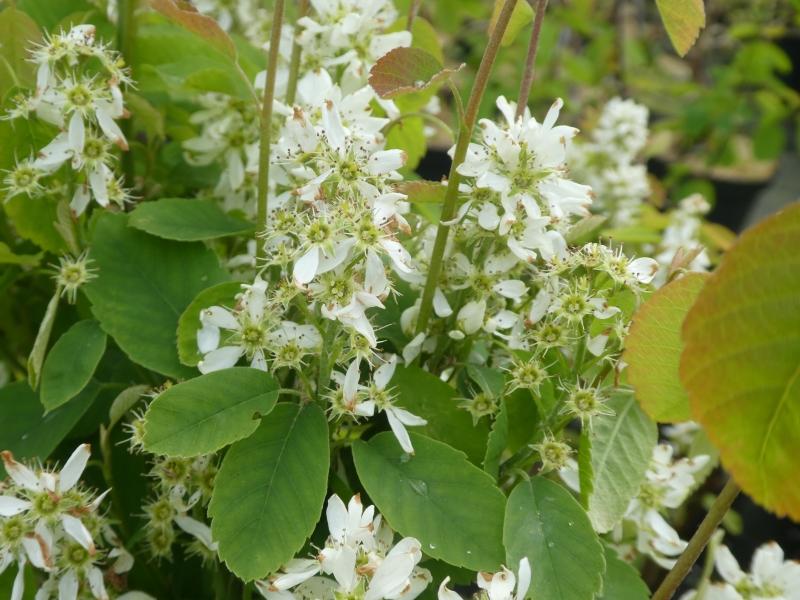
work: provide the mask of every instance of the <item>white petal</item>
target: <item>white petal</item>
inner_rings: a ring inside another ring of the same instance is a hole
[[[111,106],[100,105],[95,112],[99,125],[103,132],[110,141],[124,150],[128,150],[128,145],[121,130],[111,116]]]
[[[326,516],[329,532],[332,538],[336,540],[343,541],[346,533],[346,528],[348,520],[348,510],[344,503],[337,494],[333,494],[327,501]]]
[[[237,346],[225,346],[207,353],[197,366],[201,373],[205,374],[210,372],[233,367],[244,353],[244,349]]]
[[[395,406],[392,406],[386,410],[391,411],[396,418],[405,425],[410,426],[423,426],[427,424],[426,420],[413,414],[406,410]]]
[[[388,239],[381,239],[380,244],[389,256],[398,270],[404,273],[411,273],[415,270],[412,264],[411,256],[408,252],[399,242]]]
[[[433,304],[434,312],[439,318],[446,318],[452,315],[453,311],[446,297],[439,287],[437,287],[434,292]]]
[[[18,570],[14,579],[11,593],[10,600],[22,600],[24,595],[24,572],[25,574],[24,562],[20,562]]]
[[[62,493],[72,489],[79,480],[86,466],[91,455],[91,446],[88,444],[82,444],[75,450],[66,462],[60,472],[58,489]]]
[[[1,454],[6,472],[11,479],[18,485],[30,491],[41,491],[42,485],[34,472],[21,463],[16,461],[10,451],[4,451],[0,453]]]
[[[468,335],[475,333],[482,327],[486,309],[486,300],[476,301],[473,300],[464,305],[458,312],[457,321],[461,329]]]
[[[271,583],[273,587],[281,591],[290,589],[306,581],[318,573],[320,569],[320,564],[317,560],[305,559],[292,559],[284,568],[284,573],[274,578]]]
[[[85,140],[85,125],[82,117],[79,112],[74,112],[70,120],[68,132],[69,142],[71,148],[77,155],[83,152]]]
[[[218,545],[213,541],[210,528],[205,524],[195,519],[185,515],[178,515],[174,517],[175,523],[184,531],[197,539],[209,550],[216,551]]]
[[[320,259],[320,251],[318,247],[314,246],[309,250],[299,259],[295,262],[293,270],[293,276],[296,283],[303,286],[313,280],[317,273]]]
[[[0,495],[0,516],[5,517],[11,517],[21,513],[27,510],[31,507],[31,502],[26,500],[7,495]]]
[[[721,545],[717,550],[715,557],[715,565],[717,570],[724,580],[734,585],[741,581],[745,576],[738,563],[726,545]]]
[[[369,158],[367,162],[367,171],[372,175],[378,175],[385,174],[398,169],[402,167],[406,160],[406,153],[399,149],[394,149],[375,152]]]
[[[634,260],[628,265],[628,272],[640,282],[645,284],[650,282],[658,271],[659,265],[653,258],[642,257]]]
[[[88,187],[84,184],[77,184],[69,207],[78,215],[83,214],[91,199]]]
[[[76,600],[79,587],[77,576],[74,570],[70,569],[62,576],[59,582],[58,589],[59,593],[58,600]]]
[[[349,403],[355,401],[358,388],[358,383],[360,376],[360,358],[355,358],[348,367],[345,377],[343,388],[343,394],[345,402]]]
[[[386,557],[376,570],[370,582],[364,600],[381,600],[399,595],[408,584],[408,580],[415,565],[413,557],[405,553]]]
[[[373,380],[376,386],[381,390],[385,389],[394,374],[397,363],[397,355],[392,355],[387,362],[376,369],[373,375]]]
[[[107,180],[103,164],[100,167],[91,169],[89,173],[89,183],[93,194],[96,201],[103,207],[107,206],[109,202],[107,184]]]
[[[446,584],[449,582],[450,578],[448,575],[441,583],[438,589],[437,596],[438,600],[463,600],[461,596],[457,593],[453,591],[446,587]]]
[[[500,222],[500,217],[496,206],[490,202],[486,202],[482,205],[478,215],[478,223],[483,229],[491,231],[496,230]]]
[[[385,410],[390,427],[401,447],[407,454],[414,454],[413,446],[407,431],[402,423],[395,414],[395,412],[391,407]]]
[[[220,338],[220,328],[213,326],[207,325],[196,331],[196,337],[198,349],[201,354],[205,354],[214,350],[219,346]]]
[[[93,566],[89,570],[88,577],[90,589],[93,595],[96,600],[108,600],[109,597],[106,590],[102,571],[98,568]]]
[[[65,532],[89,552],[94,554],[95,547],[90,533],[80,519],[67,514],[61,514],[61,522]]]
[[[784,553],[780,546],[774,542],[769,542],[759,547],[754,554],[751,563],[751,572],[756,577],[764,584],[774,579],[783,566]]]
[[[506,298],[514,300],[518,300],[526,294],[528,289],[526,284],[520,280],[505,280],[494,285],[492,289],[497,293]]]
[[[518,578],[516,598],[518,600],[524,600],[530,585],[531,577],[531,569],[529,561],[527,557],[523,557],[520,561],[518,571]]]

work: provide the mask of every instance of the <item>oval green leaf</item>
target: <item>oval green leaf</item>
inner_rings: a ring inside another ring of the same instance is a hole
[[[701,30],[705,25],[705,12],[703,0],[655,0],[663,23],[676,52],[681,56],[685,56],[697,40]]]
[[[648,600],[650,596],[650,591],[635,568],[620,558],[615,550],[609,546],[604,546],[606,569],[603,579],[603,593],[597,596],[598,600]]]
[[[636,495],[643,480],[658,438],[657,426],[641,410],[632,394],[617,394],[610,398],[606,406],[615,413],[611,415],[600,415],[594,419],[591,434],[591,461],[593,476],[593,483],[588,505],[589,516],[596,531],[603,533],[610,532],[623,516],[632,498]]]
[[[508,498],[503,537],[507,553],[507,564],[515,568],[524,556],[531,562],[532,574],[529,596],[538,600],[593,600],[602,587],[605,564],[603,548],[585,512],[571,494],[560,485],[542,477],[535,477],[517,485]]]
[[[161,239],[129,227],[126,215],[105,213],[96,222],[92,240],[92,256],[98,268],[98,277],[87,284],[84,290],[92,303],[92,311],[105,331],[112,336],[123,351],[135,362],[150,369],[174,378],[191,377],[196,373],[179,362],[176,346],[176,331],[179,317],[200,291],[216,283],[226,280],[229,276],[219,265],[217,257],[200,243],[183,243]]]
[[[246,220],[230,215],[224,211],[213,200],[173,198],[166,198],[156,201],[139,204],[129,217],[130,226],[161,238],[180,241],[201,241],[242,234],[251,234],[255,229],[254,224]]]
[[[105,351],[106,345],[106,335],[95,320],[84,320],[76,323],[58,339],[47,356],[42,370],[41,393],[41,401],[46,410],[50,411],[67,402],[83,390],[90,380]]]
[[[328,429],[325,415],[318,406],[281,403],[264,419],[253,435],[232,445],[224,459],[216,479],[209,510],[213,538],[219,543],[219,554],[231,571],[246,581],[267,576],[296,555],[312,532],[320,516],[327,488],[329,457]]]
[[[722,463],[742,488],[756,501],[779,514],[800,520],[800,488],[797,484],[797,457],[800,453],[800,273],[800,203],[796,203],[744,233],[736,244],[724,256],[718,269],[709,279],[686,318],[683,328],[685,348],[681,358],[680,375],[688,394],[694,418],[701,423],[720,453]]]
[[[377,60],[375,64],[370,71],[369,84],[381,98],[388,99],[407,94],[424,90],[434,84],[444,81],[460,70],[464,65],[456,69],[444,68],[437,58],[421,48],[409,47],[400,47],[392,50]]]
[[[146,450],[155,454],[190,457],[214,452],[229,444],[251,435],[259,426],[260,418],[268,414],[274,407],[279,394],[277,381],[268,373],[248,367],[235,367],[209,373],[171,387],[159,395],[150,405],[145,416],[145,430],[143,440]]]
[[[188,366],[196,366],[202,357],[198,350],[197,339],[197,332],[200,327],[199,319],[201,310],[215,305],[231,307],[235,304],[235,295],[241,291],[241,284],[237,282],[224,282],[201,291],[183,312],[178,320],[177,337],[178,352],[181,363]]]
[[[628,363],[628,379],[635,389],[636,398],[649,416],[658,422],[680,422],[692,419],[688,397],[680,381],[679,372],[680,357],[683,345],[680,335],[681,324],[707,279],[709,274],[699,273],[690,273],[658,290],[636,311],[625,345],[624,361]]]
[[[389,524],[403,535],[419,538],[424,553],[453,565],[476,570],[496,571],[503,561],[502,533],[505,498],[490,476],[468,461],[464,454],[442,443],[414,433],[410,433],[415,452],[413,456],[404,453],[391,432],[382,432],[367,442],[360,441],[353,445],[354,460],[359,477],[370,497]]]

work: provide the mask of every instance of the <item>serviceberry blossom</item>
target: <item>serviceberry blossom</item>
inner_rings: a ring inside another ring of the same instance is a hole
[[[3,179],[9,197],[21,194],[34,197],[59,188],[57,173],[63,165],[68,165],[77,177],[77,181],[68,183],[73,187],[71,207],[77,214],[83,213],[92,198],[103,207],[113,203],[122,206],[131,196],[114,170],[116,158],[112,146],[127,150],[127,141],[116,121],[126,116],[122,88],[132,83],[120,55],[95,39],[95,28],[91,25],[78,25],[68,31],[49,36],[32,53],[32,60],[37,66],[37,88],[32,94],[15,97],[15,105],[5,116],[10,119],[30,118],[34,115],[42,121],[56,127],[59,131],[49,144],[37,150],[35,158],[22,160]],[[100,65],[100,73],[85,64],[91,59]],[[44,178],[50,182],[49,187],[43,183]]]
[[[397,357],[393,355],[375,370],[368,385],[359,385],[361,359],[357,357],[349,364],[346,374],[334,373],[333,377],[340,386],[331,393],[331,414],[334,418],[351,417],[357,419],[361,417],[373,417],[377,411],[385,413],[391,429],[404,451],[410,454],[415,452],[405,426],[426,426],[427,421],[394,404],[392,393],[387,387],[396,369]]]
[[[356,597],[366,600],[413,600],[425,589],[432,579],[429,571],[417,566],[422,557],[420,542],[414,538],[408,537],[393,545],[394,534],[371,505],[364,508],[358,495],[353,496],[346,507],[338,495],[334,494],[328,500],[326,512],[329,535],[325,544],[314,558],[301,558],[292,560],[280,571],[263,580],[256,581],[256,588],[266,600],[290,600],[311,597],[319,598]]]
[[[723,545],[717,548],[714,558],[717,571],[724,581],[715,583],[706,589],[703,598],[707,600],[796,600],[800,599],[800,562],[784,559],[784,552],[776,542],[769,542],[759,547],[753,555],[750,573],[743,571],[728,548]],[[694,590],[682,595],[681,600],[694,600],[699,597]]]
[[[516,575],[504,566],[500,572],[494,574],[482,572],[477,575],[477,586],[485,593],[489,600],[525,600],[531,581],[531,568],[528,558],[524,557],[520,561]],[[461,596],[447,587],[450,578],[446,577],[442,582],[438,590],[438,600],[463,600]]]
[[[10,452],[2,452],[2,458],[9,481],[0,483],[0,573],[14,563],[18,565],[18,573],[14,581],[11,596],[12,600],[21,600],[24,592],[24,572],[26,564],[45,572],[47,578],[37,593],[37,599],[57,597],[61,600],[73,600],[88,597],[105,600],[109,597],[105,582],[104,569],[119,575],[131,570],[134,558],[121,546],[107,519],[98,509],[107,492],[99,495],[81,485],[80,480],[90,456],[89,444],[83,444],[77,448],[59,470],[28,466],[14,459]]]
[[[665,281],[671,264],[678,252],[700,249],[700,251],[690,263],[686,270],[703,272],[708,270],[711,264],[708,254],[700,238],[703,218],[710,210],[711,206],[701,194],[693,194],[679,201],[678,207],[669,213],[669,223],[663,233],[655,258],[661,267],[656,281],[662,285]]]

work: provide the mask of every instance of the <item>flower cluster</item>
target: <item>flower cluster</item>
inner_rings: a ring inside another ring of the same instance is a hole
[[[133,558],[120,543],[108,519],[99,509],[106,493],[97,495],[79,482],[90,456],[90,447],[84,443],[74,451],[60,471],[29,467],[15,460],[10,452],[2,452],[3,463],[10,480],[0,484],[0,573],[12,564],[17,563],[18,573],[13,583],[12,600],[22,599],[24,591],[24,573],[26,564],[45,572],[47,577],[37,593],[36,600],[44,600],[55,597],[64,600],[90,597],[99,600],[107,600],[112,593],[114,597],[142,600],[148,596],[135,592],[118,594],[124,582],[123,575],[133,567]],[[113,589],[107,589],[106,580],[113,583]]]
[[[671,568],[677,558],[687,545],[665,519],[663,513],[668,510],[680,507],[697,484],[695,474],[706,465],[710,457],[703,455],[674,459],[672,445],[660,444],[655,447],[650,465],[645,474],[645,479],[636,497],[631,500],[622,523],[628,522],[636,526],[637,532],[635,547],[638,552],[649,555],[655,562],[667,569]],[[616,529],[615,536],[619,539],[622,535],[622,526]]]
[[[417,566],[422,557],[420,542],[409,536],[393,544],[394,533],[371,506],[364,508],[358,495],[352,497],[347,506],[335,493],[328,501],[326,513],[329,535],[323,548],[319,549],[316,557],[293,559],[279,572],[256,582],[256,587],[266,600],[289,600],[308,597],[323,598],[346,597],[367,600],[414,600],[432,580],[429,570]]]
[[[15,98],[15,105],[5,117],[10,119],[27,118],[34,114],[42,121],[58,128],[59,132],[48,144],[36,151],[35,156],[21,161],[3,179],[8,198],[22,194],[32,198],[52,191],[71,195],[71,209],[80,215],[92,199],[104,207],[112,203],[121,206],[131,198],[121,179],[114,171],[115,159],[113,145],[127,151],[127,141],[116,121],[125,116],[122,88],[132,83],[120,55],[95,39],[95,28],[91,25],[77,25],[69,31],[50,36],[33,51],[32,60],[38,65],[36,90],[31,95],[21,95]],[[56,176],[63,165],[67,165],[74,175],[62,178]]]
[[[717,548],[714,558],[717,571],[724,581],[712,585],[706,589],[703,596],[704,600],[760,600],[769,598],[785,600],[800,600],[800,563],[784,559],[784,552],[774,541],[760,546],[753,556],[750,573],[744,572],[728,548],[724,545]],[[690,591],[681,596],[681,600],[694,600],[699,598],[696,591]]]

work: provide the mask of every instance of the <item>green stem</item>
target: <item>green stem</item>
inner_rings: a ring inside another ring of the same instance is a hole
[[[295,37],[293,43],[290,61],[290,67],[287,87],[286,100],[286,104],[290,106],[294,104],[296,93],[302,49],[297,39],[297,34],[295,31]],[[298,9],[297,20],[307,15],[309,5],[309,0],[299,0]]]
[[[384,136],[388,135],[392,128],[400,124],[405,119],[415,117],[430,121],[432,123],[447,133],[450,138],[454,140],[454,135],[452,129],[441,119],[429,113],[421,112],[409,112],[400,115],[385,125],[381,131]]]
[[[271,34],[266,77],[262,101],[260,125],[259,162],[257,188],[257,230],[266,230],[268,215],[268,199],[269,175],[273,104],[277,67],[278,56],[284,11],[285,0],[275,0]],[[257,259],[264,259],[264,247],[257,239]]]
[[[118,48],[128,66],[131,70],[134,62],[134,53],[137,31],[136,12],[138,0],[116,0],[118,12]],[[134,159],[131,148],[122,154],[121,163],[124,179],[127,185],[133,187],[135,171]],[[130,120],[126,119],[120,123],[120,127],[126,139],[130,140],[132,130]]]
[[[517,0],[505,0],[484,52],[465,111],[462,125],[459,129],[459,133],[448,178],[448,185],[423,293],[416,328],[417,333],[424,332],[427,328],[432,309],[433,296],[441,273],[446,245],[450,227],[442,223],[452,220],[457,211],[458,189],[460,178],[457,168],[464,160],[477,118],[478,112],[503,35],[507,27]]]
[[[710,584],[710,580],[714,569],[716,551],[724,535],[724,530],[718,529],[712,536],[707,548],[705,561],[699,583],[696,589],[696,594],[693,600],[704,600]]]
[[[652,597],[652,600],[670,600],[693,566],[741,490],[733,479],[729,479],[698,528],[690,540],[687,546]]]
[[[518,119],[523,116],[528,100],[534,78],[536,57],[538,49],[542,23],[548,0],[538,0],[535,10],[535,17],[533,26],[522,80],[521,80],[515,117]]]

